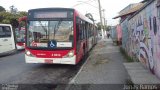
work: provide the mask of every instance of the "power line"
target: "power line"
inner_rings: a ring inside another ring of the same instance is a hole
[[[89,3],[86,2],[92,2],[96,0],[89,0],[87,1],[77,1],[82,3],[79,3],[71,7],[75,7],[78,6],[82,4],[87,4],[93,7],[98,9],[99,8]]]

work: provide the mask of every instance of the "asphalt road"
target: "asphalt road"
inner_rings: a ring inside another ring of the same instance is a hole
[[[84,60],[77,65],[76,66],[70,65],[65,65],[47,64],[26,64],[25,62],[24,51],[18,51],[18,52],[12,55],[4,56],[5,57],[0,57],[0,84],[22,84],[26,87],[25,85],[41,84],[45,85],[43,84],[56,85],[54,86],[47,86],[49,89],[55,87],[56,87],[57,84],[67,84],[76,74],[85,60]]]

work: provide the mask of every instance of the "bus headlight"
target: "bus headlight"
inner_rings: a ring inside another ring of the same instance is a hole
[[[31,56],[34,57],[30,51],[26,50],[25,49],[25,53],[27,56]]]
[[[72,57],[74,56],[74,50],[70,51],[67,55],[63,56],[63,58]]]
[[[72,51],[71,50],[68,54],[69,57],[73,57],[74,56],[74,52]]]
[[[26,51],[26,55],[30,56],[31,54],[31,52],[27,50]]]

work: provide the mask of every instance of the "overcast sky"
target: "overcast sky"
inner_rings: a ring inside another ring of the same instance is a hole
[[[84,15],[86,14],[84,13],[92,13],[94,18],[95,18],[97,22],[100,21],[99,17],[98,4],[98,0],[0,0],[0,6],[2,6],[7,10],[9,10],[9,8],[12,4],[13,5],[19,10],[17,11],[28,11],[30,9],[39,8],[56,7],[61,7],[74,8],[76,9]],[[132,3],[137,3],[143,0],[101,0],[101,5],[102,9],[105,9],[105,17],[107,20],[107,24],[110,25],[114,25],[118,24],[118,19],[114,20],[115,19],[111,19],[119,14],[117,13],[128,5]],[[86,3],[83,3],[84,2]]]

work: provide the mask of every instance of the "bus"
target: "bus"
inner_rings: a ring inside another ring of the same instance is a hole
[[[19,24],[18,28],[15,29],[16,39],[16,46],[18,50],[23,50],[25,46],[25,37],[26,27],[26,23],[27,17],[25,16],[21,17],[20,17],[18,21],[19,23]]]
[[[8,54],[10,54],[15,51],[16,51],[15,39],[13,29],[12,31],[12,26],[9,24],[0,24],[0,56]]]
[[[97,33],[95,25],[90,19],[86,17],[81,14],[76,10],[71,8],[40,8],[38,9],[32,9],[28,11],[27,21],[27,25],[25,53],[25,59],[26,63],[34,63],[55,64],[68,64],[75,65],[82,60],[82,59],[86,54],[97,42]]]

